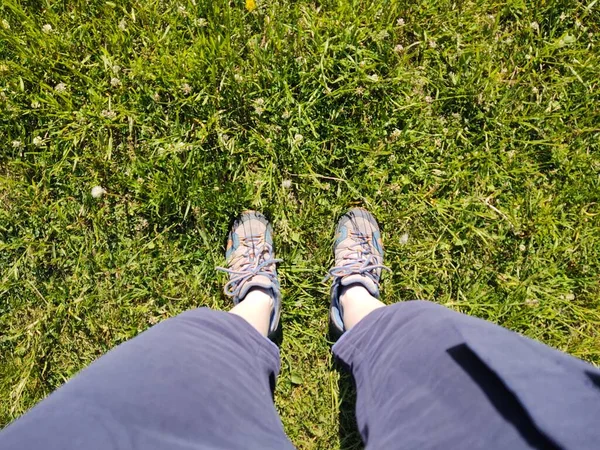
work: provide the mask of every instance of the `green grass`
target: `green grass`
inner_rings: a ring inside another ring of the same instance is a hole
[[[13,420],[104,352],[157,322],[195,306],[230,307],[220,290],[225,278],[213,269],[222,262],[229,221],[247,207],[264,211],[274,223],[284,297],[282,366],[275,399],[287,433],[299,448],[359,448],[351,423],[351,389],[334,367],[326,337],[328,286],[322,280],[330,263],[334,223],[349,206],[364,205],[380,219],[392,273],[383,282],[384,302],[425,298],[502,325],[600,365],[600,4],[592,1],[440,0],[401,2],[378,0],[258,1],[258,9],[248,13],[242,1],[3,1],[0,11],[0,425]],[[91,189],[100,184],[108,194],[92,199]]]

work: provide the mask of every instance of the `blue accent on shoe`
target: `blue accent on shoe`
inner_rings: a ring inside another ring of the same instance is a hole
[[[335,337],[336,339],[344,333],[345,329],[343,321],[343,316],[339,302],[339,295],[340,285],[339,280],[335,280],[332,286],[330,294],[331,298],[330,319],[333,326],[333,330],[336,335]]]
[[[343,226],[337,229],[338,236],[334,244],[334,247],[338,245],[346,239],[348,235],[348,231],[347,227]]]
[[[270,226],[269,228],[268,226],[265,233],[265,241],[271,243],[271,246],[273,243],[273,239]]]
[[[234,232],[230,233],[230,238],[232,242],[226,252],[226,258],[228,259],[233,252],[239,247],[239,236]]]
[[[372,237],[372,242],[375,247],[380,254],[383,254],[383,248],[382,248],[380,243],[381,241],[381,235],[379,231],[374,231]]]

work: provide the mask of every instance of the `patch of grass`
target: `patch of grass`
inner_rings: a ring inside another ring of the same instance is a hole
[[[195,306],[229,308],[213,266],[223,263],[223,245],[231,218],[247,207],[268,213],[274,224],[284,296],[282,366],[275,399],[288,435],[299,448],[360,448],[350,422],[352,389],[334,368],[326,336],[328,287],[321,281],[332,260],[330,247],[335,221],[349,206],[364,205],[377,216],[383,227],[388,263],[395,272],[382,283],[386,303],[421,297],[500,324],[594,363],[600,364],[600,68],[598,3],[560,0],[541,2],[483,0],[466,2],[435,0],[408,3],[348,0],[258,2],[258,9],[248,13],[243,2],[31,1],[5,0],[0,9],[0,339],[0,424],[8,423],[109,349],[163,319]],[[108,192],[101,199],[90,196],[97,184]]]

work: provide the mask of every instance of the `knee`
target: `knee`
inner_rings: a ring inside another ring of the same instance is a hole
[[[177,315],[162,321],[152,328],[170,328],[174,327],[179,328],[189,326],[202,326],[208,323],[219,321],[220,316],[227,313],[221,311],[213,310],[207,307],[194,308],[196,309],[187,310]]]
[[[212,317],[220,314],[223,311],[214,310],[210,308],[206,307],[201,307],[193,309],[187,310],[172,318],[175,319],[182,319],[184,320],[189,319],[203,319]]]
[[[411,300],[407,301],[396,304],[401,306],[399,307],[405,311],[418,312],[427,314],[435,311],[436,312],[443,310],[444,311],[448,311],[448,309],[441,305],[437,303],[431,301],[425,300]]]
[[[421,324],[421,326],[431,326],[437,324],[442,324],[448,321],[450,315],[459,314],[441,305],[434,302],[423,300],[413,300],[411,301],[401,302],[393,305],[390,307],[395,309],[395,314],[403,318],[404,321],[415,321]]]

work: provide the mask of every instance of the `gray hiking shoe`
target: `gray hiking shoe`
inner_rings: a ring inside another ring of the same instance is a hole
[[[229,233],[226,254],[227,268],[217,267],[217,269],[229,273],[229,280],[224,289],[224,293],[233,299],[234,304],[241,302],[252,288],[258,287],[271,290],[274,304],[270,320],[269,337],[273,337],[278,329],[281,310],[281,300],[280,287],[275,264],[282,261],[274,258],[272,228],[265,216],[255,211],[246,211],[235,221]]]
[[[373,297],[379,298],[379,284],[382,270],[391,270],[383,265],[383,249],[380,230],[376,220],[371,213],[361,208],[353,208],[341,217],[336,228],[336,240],[334,244],[335,265],[329,272],[328,277],[334,278],[331,291],[330,326],[332,337],[337,338],[345,332],[343,320],[343,313],[339,301],[339,294],[343,287],[357,284],[366,288]]]

